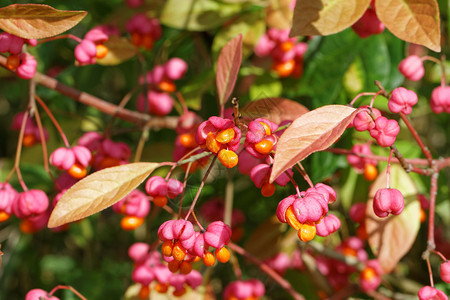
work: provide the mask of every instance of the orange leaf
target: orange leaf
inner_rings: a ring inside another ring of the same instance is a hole
[[[282,98],[265,98],[254,101],[252,101],[245,105],[240,111],[242,115],[244,123],[248,123],[257,118],[264,118],[269,120],[277,124],[279,124],[283,121],[287,120],[292,121],[309,111],[306,107],[299,103],[288,99]]]
[[[39,39],[54,36],[66,31],[76,25],[86,16],[87,12],[83,11],[76,11],[58,10],[48,5],[36,4],[13,4],[0,9],[0,28],[8,33],[27,39]]]
[[[160,165],[156,163],[133,163],[104,169],[96,172],[86,177],[71,187],[62,197],[55,207],[50,217],[48,227],[51,228],[63,225],[67,223],[79,220],[96,213],[110,206],[119,201],[146,179],[153,170]]]
[[[297,0],[297,1],[294,11],[293,24],[291,29],[290,36],[307,35],[328,35],[342,31],[355,23],[364,13],[368,7],[371,0]]]
[[[438,4],[436,0],[377,0],[375,3],[376,13],[381,22],[397,37],[405,41],[426,46],[432,50],[437,52],[441,51],[440,17]]]
[[[278,141],[270,182],[272,182],[281,174],[288,169],[314,152],[324,150],[334,143],[342,134],[354,117],[357,111],[356,109],[348,106],[340,105],[327,105],[304,114],[298,118],[287,128]]]
[[[225,104],[230,96],[234,88],[237,78],[242,58],[242,34],[239,34],[238,36],[227,43],[222,49],[218,58],[216,80],[217,87],[219,98],[219,102],[221,106]]]
[[[411,248],[416,238],[420,225],[420,204],[417,198],[417,188],[411,177],[398,165],[392,165],[390,171],[390,187],[398,189],[403,194],[405,201],[405,208],[401,214],[396,216],[390,215],[385,218],[380,218],[376,216],[373,210],[373,199],[377,190],[381,188],[386,188],[386,170],[382,171],[370,188],[369,197],[367,204],[365,225],[369,237],[368,241],[373,253],[377,256],[382,268],[385,273],[390,273],[395,267],[399,261]]]

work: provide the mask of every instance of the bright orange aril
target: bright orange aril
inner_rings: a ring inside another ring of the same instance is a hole
[[[166,293],[168,289],[168,284],[158,283],[157,283],[154,288],[158,293]]]
[[[265,133],[266,135],[270,135],[272,134],[271,129],[265,122],[258,122],[264,127]]]
[[[227,263],[230,259],[231,255],[228,249],[224,247],[220,248],[215,250],[215,255],[217,260],[222,263]]]
[[[131,36],[132,44],[137,47],[141,46],[142,42],[142,38],[141,34],[137,32],[133,32]]]
[[[237,154],[234,151],[223,149],[218,153],[218,158],[221,163],[226,167],[228,168],[232,168],[238,164],[238,158]]]
[[[142,225],[144,222],[144,218],[137,217],[133,216],[126,216],[124,217],[123,217],[120,224],[122,229],[127,230],[125,231],[130,231],[135,229]]]
[[[20,63],[20,59],[18,55],[16,54],[11,54],[13,55],[9,55],[6,62],[6,66],[9,70],[14,71],[19,67]]]
[[[272,151],[273,147],[273,143],[269,140],[264,139],[258,143],[255,144],[255,150],[260,153],[263,154],[268,154]]]
[[[102,168],[100,169],[111,167],[120,165],[121,160],[116,158],[110,157],[106,157],[102,159],[102,160],[99,164],[99,168]]]
[[[197,146],[197,144],[195,138],[195,133],[185,133],[187,134],[182,134],[179,136],[179,140],[181,145],[186,148],[193,148]]]
[[[138,295],[140,299],[148,299],[148,298],[150,294],[150,289],[148,285],[146,286],[142,286],[140,290]]]
[[[292,205],[286,210],[285,215],[285,217],[288,224],[296,230],[298,230],[301,228],[302,224],[302,223],[299,222],[294,212],[293,206]]]
[[[420,221],[421,223],[425,222],[425,221],[427,217],[426,213],[422,208],[420,211]]]
[[[22,142],[25,147],[29,147],[33,146],[36,142],[36,139],[34,135],[32,134],[25,134],[23,138],[23,142]]]
[[[96,58],[99,59],[101,59],[107,56],[109,50],[108,49],[105,45],[101,44],[97,44],[99,45],[96,45],[96,50],[97,50],[96,54]]]
[[[175,85],[172,81],[164,79],[158,84],[158,86],[160,90],[165,92],[170,93],[174,92],[176,90],[176,86]]]
[[[0,211],[0,222],[2,222],[7,221],[10,217],[11,215],[7,213],[4,211]]]
[[[26,219],[24,219],[20,224],[19,228],[22,233],[29,234],[35,233],[37,231],[34,225],[30,220]]]
[[[172,241],[166,241],[162,244],[161,248],[161,252],[164,256],[168,257],[172,256],[173,245]]]
[[[235,136],[235,132],[233,128],[229,128],[219,132],[216,137],[216,139],[219,143],[224,144],[231,142],[234,138]]]
[[[295,61],[293,60],[289,60],[285,62],[274,62],[274,64],[272,66],[272,70],[274,70],[278,75],[278,76],[283,78],[291,75],[295,67]]]
[[[206,139],[206,145],[207,149],[211,151],[213,153],[218,153],[221,148],[221,145],[216,139],[215,133],[209,132]]]
[[[176,289],[173,293],[174,296],[179,297],[183,296],[186,292],[186,288],[184,287],[180,288],[182,289],[177,290]]]
[[[215,258],[213,254],[210,252],[206,252],[203,257],[203,262],[205,266],[209,267],[213,266],[215,262]]]
[[[368,181],[372,181],[377,178],[378,172],[378,171],[376,167],[372,164],[367,164],[364,169],[364,178]]]
[[[307,224],[303,224],[298,232],[298,236],[303,242],[307,242],[311,240],[315,237],[316,233],[316,228],[314,224],[313,225]]]
[[[181,262],[176,260],[172,260],[172,261],[168,263],[168,269],[173,273],[177,272],[178,271],[181,264]]]
[[[362,278],[368,281],[369,281],[375,277],[376,275],[376,273],[374,269],[369,267],[367,267],[362,271],[361,275],[361,279]]]
[[[77,163],[76,163],[68,170],[68,174],[72,177],[76,179],[79,179],[84,178],[87,174],[87,170],[81,165]]]
[[[146,50],[150,50],[152,49],[154,44],[153,38],[150,34],[146,34],[142,36],[141,46],[143,46]]]
[[[177,242],[174,246],[172,251],[172,255],[174,259],[181,262],[185,258],[186,252],[185,248],[182,246],[180,242]]]
[[[294,46],[294,45],[292,41],[286,41],[284,42],[280,45],[280,46],[283,52],[287,52],[291,50]]]
[[[357,255],[357,251],[354,249],[347,246],[342,249],[342,253],[346,256],[351,256],[356,257]]]

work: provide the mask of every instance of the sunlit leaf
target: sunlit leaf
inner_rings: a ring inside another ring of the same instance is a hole
[[[48,5],[36,4],[13,4],[0,9],[0,28],[8,33],[27,39],[41,39],[57,35],[68,30],[76,25],[86,16],[87,12],[83,11],[78,11],[58,10]]]
[[[237,78],[242,58],[242,35],[240,34],[230,41],[223,47],[218,59],[217,67],[216,82],[219,98],[219,103],[221,106],[225,104],[230,96],[234,88]]]
[[[120,200],[139,185],[153,170],[160,165],[156,163],[133,163],[104,169],[96,172],[86,177],[71,187],[62,197],[55,207],[50,217],[48,227],[51,228],[82,219],[98,212],[112,205]]]
[[[440,20],[439,7],[436,0],[376,0],[375,5],[377,15],[381,22],[397,37],[405,41],[426,46],[435,52],[440,52],[441,48]]]
[[[293,10],[291,6],[293,0],[271,0],[266,10],[266,22],[269,28],[288,29],[292,26]]]
[[[288,169],[314,152],[326,149],[336,141],[342,134],[352,120],[357,111],[356,109],[348,106],[340,105],[327,105],[304,114],[298,118],[287,128],[278,141],[270,182],[272,182],[281,174]]]
[[[265,118],[277,124],[278,124],[285,120],[292,121],[296,119],[309,111],[306,107],[299,103],[288,99],[282,98],[263,98],[249,103],[244,106],[240,111],[243,117],[243,121],[247,123],[254,119],[259,118]]]
[[[297,0],[294,12],[293,22],[290,34],[291,36],[318,35],[328,35],[342,31],[356,22],[364,13],[368,7],[371,0]]]
[[[163,8],[159,19],[161,23],[167,26],[182,29],[194,31],[200,31],[212,29],[218,27],[231,17],[242,11],[244,7],[239,3],[224,3],[220,1],[212,0],[167,0]]]
[[[403,194],[405,201],[405,208],[401,214],[396,216],[392,215],[385,218],[380,218],[376,216],[373,210],[373,198],[377,190],[381,188],[386,188],[386,170],[382,171],[371,187],[367,204],[366,217],[366,229],[369,237],[368,242],[373,252],[377,257],[385,273],[390,273],[395,267],[399,261],[411,248],[417,236],[420,225],[420,204],[417,198],[417,189],[414,182],[401,166],[396,164],[391,166],[390,173],[390,187],[398,189]]]
[[[104,58],[96,60],[98,64],[103,65],[116,65],[121,63],[132,58],[137,54],[138,50],[134,45],[130,43],[129,39],[116,36],[112,35],[104,45],[108,48],[108,54]]]

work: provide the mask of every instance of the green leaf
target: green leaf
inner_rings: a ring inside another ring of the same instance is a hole
[[[235,15],[243,10],[243,5],[231,3],[223,3],[219,1],[209,0],[185,0],[181,1],[177,0],[167,0],[162,10],[160,18],[160,22],[166,26],[194,31],[200,31],[209,30],[218,27],[231,17]]]
[[[281,96],[283,88],[281,81],[279,79],[272,76],[268,73],[266,73],[262,76],[259,76],[250,87],[249,94],[252,100],[256,99],[267,98],[275,98]]]
[[[341,33],[323,38],[315,53],[314,53],[306,60],[307,62],[304,75],[301,79],[299,84],[300,88],[297,92],[310,95],[313,99],[314,106],[317,107],[332,103],[334,103],[342,86],[342,77],[345,73],[358,54],[363,44],[363,40],[350,30],[347,30]]]

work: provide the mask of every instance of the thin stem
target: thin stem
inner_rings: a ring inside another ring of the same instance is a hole
[[[198,199],[206,180],[210,173],[215,162],[217,158],[215,155],[209,166],[204,176],[200,185],[193,201],[187,214],[185,218],[186,221],[192,212]]]
[[[314,187],[314,185],[311,180],[309,176],[304,168],[300,162],[298,162],[295,166],[297,170],[298,170],[305,180],[310,186],[310,187]]]
[[[412,125],[410,121],[404,113],[399,113],[399,114],[401,118],[404,122],[416,141],[416,142],[419,146],[427,159],[429,163],[430,168],[432,165],[433,158],[431,153],[428,148],[423,142],[415,129]]]
[[[149,128],[145,127],[147,128],[143,128],[137,147],[135,155],[134,162],[139,162],[141,158],[145,143],[148,140],[149,136]]]
[[[298,197],[301,197],[301,195],[298,185],[292,176],[286,171],[284,173],[286,174],[293,185],[295,187],[296,191]]]
[[[426,257],[426,260],[428,272],[430,280],[430,286],[433,287],[434,287],[434,283],[432,270],[430,262],[429,257]]]
[[[70,286],[58,285],[50,291],[49,295],[52,296],[57,290],[62,289],[66,289],[71,291],[77,296],[81,299],[84,300],[88,300],[84,296],[72,287]]]
[[[187,180],[192,164],[192,162],[189,162],[185,173],[183,184],[183,190],[181,194],[179,206],[178,215],[181,216],[182,209],[182,205],[184,198],[186,188],[187,184]],[[166,177],[166,180],[168,180],[168,177]],[[169,173],[170,175],[170,172]]]
[[[192,211],[192,215],[196,223],[199,227],[202,233],[203,232],[205,231],[205,230],[203,226],[202,226],[198,220],[194,211]]]
[[[351,106],[353,106],[357,99],[358,99],[363,96],[372,96],[376,94],[377,93],[371,92],[364,92],[359,94],[348,104]]]
[[[381,89],[380,91],[376,92],[374,96],[372,97],[369,107],[372,108],[373,106],[374,101],[377,96],[383,93],[383,92]]]
[[[391,150],[389,155],[388,164],[386,170],[386,188],[390,189],[390,169],[392,156],[393,150]]]
[[[436,199],[438,184],[438,178],[439,174],[440,173],[436,172],[431,176],[430,185],[430,194],[429,213],[428,220],[429,218],[428,229],[428,245],[427,249],[430,250],[434,250],[435,248],[434,227],[435,211]]]
[[[305,300],[305,298],[296,291],[287,280],[286,280],[270,267],[266,264],[257,259],[251,255],[244,249],[234,243],[230,242],[228,245],[232,250],[239,254],[243,256],[251,262],[256,265],[264,272],[268,275],[274,280],[283,288],[296,300]]]
[[[439,256],[443,261],[447,261],[447,258],[440,252],[435,250],[431,250],[429,251]]]
[[[421,57],[421,60],[424,61],[426,60],[434,62],[440,65],[441,69],[441,86],[445,86],[445,75],[446,77],[445,70],[445,63],[444,65],[445,59],[445,55],[442,55],[441,60],[431,56],[425,56]]]
[[[230,259],[235,275],[238,281],[242,279],[242,271],[239,264],[239,261],[234,251],[229,251],[231,252],[231,256]]]
[[[50,118],[52,122],[56,128],[60,135],[66,147],[69,148],[70,146],[70,145],[62,129],[57,121],[51,112],[46,105],[39,97],[40,96],[35,95],[35,98],[40,105],[45,111]]]
[[[47,42],[56,40],[65,39],[69,38],[74,40],[81,44],[82,40],[82,39],[78,37],[71,34],[63,34],[65,35],[61,35],[50,37],[51,38],[42,39],[38,41],[38,44],[41,44]]]
[[[41,141],[41,145],[43,153],[44,168],[49,175],[53,182],[54,181],[55,181],[49,167],[48,157],[48,153],[46,145],[46,141],[40,116],[37,106],[35,109],[35,114],[34,114],[38,128]]]

